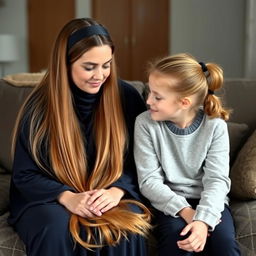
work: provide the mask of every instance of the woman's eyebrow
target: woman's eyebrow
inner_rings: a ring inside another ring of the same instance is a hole
[[[107,64],[111,62],[112,61],[112,57],[111,59],[104,63],[105,64]]]
[[[90,62],[83,62],[83,64],[95,66],[99,64],[97,63],[92,62],[88,61]],[[106,61],[103,65],[110,63],[112,61],[112,57],[110,60]]]

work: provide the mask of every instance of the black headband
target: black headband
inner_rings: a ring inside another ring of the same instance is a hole
[[[70,35],[67,46],[68,50],[76,43],[84,38],[89,37],[93,35],[104,35],[109,37],[110,36],[108,32],[103,26],[99,25],[90,25],[92,26],[87,26],[74,32],[74,33]]]
[[[201,65],[203,72],[207,72],[208,70],[208,69],[204,62],[199,62],[200,66]]]

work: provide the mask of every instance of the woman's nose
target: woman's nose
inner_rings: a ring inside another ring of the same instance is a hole
[[[104,78],[104,74],[102,69],[96,69],[93,75],[93,78],[98,80],[102,80]]]

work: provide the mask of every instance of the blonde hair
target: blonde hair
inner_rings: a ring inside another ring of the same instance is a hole
[[[51,56],[48,71],[41,82],[33,91],[24,104],[17,119],[13,141],[13,152],[23,119],[28,117],[30,122],[29,131],[29,143],[32,156],[37,165],[49,175],[53,176],[61,182],[73,188],[78,192],[84,192],[92,189],[107,188],[122,175],[124,152],[126,148],[127,133],[126,128],[117,78],[114,57],[111,65],[111,72],[103,87],[103,92],[95,116],[93,129],[95,137],[95,142],[97,151],[95,164],[91,175],[88,174],[83,135],[73,105],[70,87],[70,65],[84,53],[92,47],[99,45],[108,45],[114,50],[113,43],[109,37],[101,35],[94,35],[77,42],[71,49],[67,50],[67,41],[70,34],[76,30],[97,23],[89,19],[75,19],[66,24],[57,37]],[[74,239],[83,246],[87,248],[101,247],[105,244],[114,245],[119,242],[121,237],[126,237],[129,232],[146,236],[150,225],[150,211],[141,203],[134,200],[121,200],[118,206],[106,212],[101,217],[84,218],[71,213],[70,224],[70,231]],[[50,171],[45,164],[42,153],[46,147],[49,153]],[[129,204],[135,204],[143,210],[141,214],[130,211]],[[87,234],[87,240],[83,241],[80,236],[80,225],[85,227]],[[99,240],[95,238],[95,228],[97,229]]]
[[[178,81],[172,86],[172,90],[178,93],[183,97],[193,95],[197,95],[197,100],[195,103],[195,107],[200,107],[198,106],[203,105],[205,113],[211,118],[215,118],[218,117],[228,121],[230,111],[224,108],[221,101],[220,97],[216,96],[214,92],[222,87],[223,83],[223,71],[220,66],[214,63],[199,64],[197,60],[192,56],[188,54],[183,53],[179,54],[165,57],[150,64],[149,69],[149,74],[156,72],[165,75],[174,77]],[[203,71],[203,68],[205,68],[208,70]]]

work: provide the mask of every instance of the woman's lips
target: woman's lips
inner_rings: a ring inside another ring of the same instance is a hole
[[[88,82],[89,85],[93,87],[97,87],[101,86],[102,82]]]

